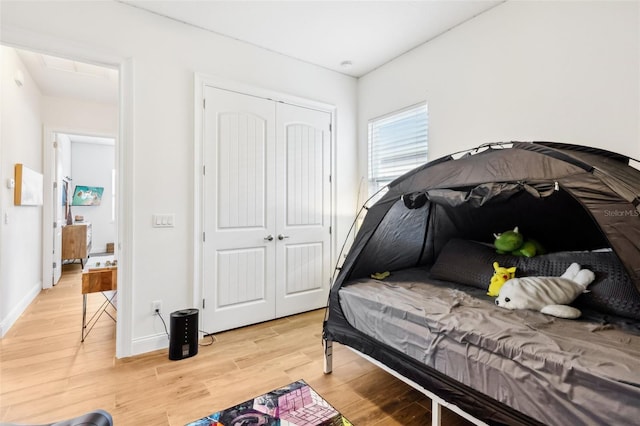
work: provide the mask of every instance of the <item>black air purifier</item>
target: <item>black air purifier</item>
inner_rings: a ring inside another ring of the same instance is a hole
[[[170,314],[170,333],[169,356],[169,360],[178,360],[191,357],[197,354],[198,350],[198,309],[187,309],[174,312]]]

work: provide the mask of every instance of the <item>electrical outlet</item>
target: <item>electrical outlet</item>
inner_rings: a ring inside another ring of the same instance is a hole
[[[151,308],[152,314],[155,314],[157,312],[162,312],[162,302],[161,300],[151,301]]]

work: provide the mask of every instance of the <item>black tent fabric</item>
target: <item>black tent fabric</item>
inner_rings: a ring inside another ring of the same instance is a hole
[[[534,236],[550,251],[573,250],[589,250],[610,247],[620,259],[636,288],[640,291],[640,171],[629,165],[630,157],[595,148],[550,142],[511,142],[478,147],[457,160],[449,156],[428,163],[402,176],[391,183],[387,192],[368,212],[334,286],[338,287],[347,279],[369,275],[372,271],[395,270],[413,266],[432,264],[443,244],[455,237],[491,242],[493,234],[518,226],[525,235]],[[427,203],[419,209],[407,209],[402,199],[424,193]]]
[[[454,239],[463,239],[493,243],[493,234],[518,227],[523,234],[536,239],[550,252],[610,248],[619,260],[636,292],[640,292],[640,171],[631,166],[629,157],[602,149],[554,142],[507,142],[487,144],[466,152],[462,156],[450,155],[430,162],[409,172],[389,184],[387,193],[369,209],[332,287],[324,327],[324,339],[343,343],[369,355],[447,399],[451,397],[463,409],[482,413],[495,424],[536,424],[534,420],[486,399],[434,370],[425,369],[390,348],[385,348],[350,326],[341,311],[338,293],[341,287],[350,280],[368,276],[374,272],[393,271],[420,266],[432,266],[446,243]]]

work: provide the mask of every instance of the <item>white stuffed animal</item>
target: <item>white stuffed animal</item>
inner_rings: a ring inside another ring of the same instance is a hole
[[[539,311],[546,314],[562,318],[573,319],[577,318],[582,314],[579,310],[568,305],[582,293],[587,292],[586,287],[595,280],[595,275],[591,270],[583,269],[576,263],[572,263],[561,277],[526,277],[510,279],[504,283],[495,302],[498,306],[508,309],[530,309]]]

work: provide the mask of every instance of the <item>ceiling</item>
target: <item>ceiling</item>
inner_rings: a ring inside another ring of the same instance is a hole
[[[24,50],[16,49],[18,55],[43,95],[53,97],[77,99],[94,102],[112,104],[116,104],[118,100],[118,72],[114,69],[107,68]]]
[[[91,144],[106,145],[115,146],[115,138],[93,136],[87,135],[78,134],[74,134],[64,133],[69,139],[71,143],[80,143]]]
[[[355,77],[359,77],[489,9],[505,1],[473,0],[361,1],[272,1],[170,0],[118,0],[125,4],[151,12],[310,63]]]
[[[115,0],[129,7],[133,7],[228,37],[354,77],[360,77],[382,65],[505,1],[468,0],[374,1],[369,0],[347,1],[315,0],[264,1],[184,0]],[[116,70],[31,52],[18,50],[18,54],[43,94],[47,96],[78,99],[115,104],[118,98],[118,76]]]

